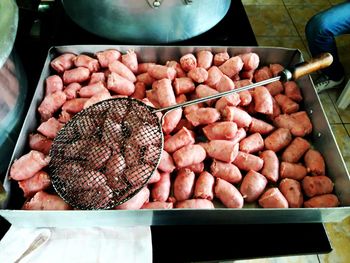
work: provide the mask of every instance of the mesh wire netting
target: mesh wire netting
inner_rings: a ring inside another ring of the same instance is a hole
[[[146,184],[159,163],[163,145],[162,131],[157,115],[151,112],[153,110],[138,100],[127,98],[119,98],[100,102],[76,114],[59,132],[52,145],[50,152],[51,160],[49,166],[49,172],[54,188],[63,199],[72,206],[79,209],[107,209],[115,207],[131,198]]]

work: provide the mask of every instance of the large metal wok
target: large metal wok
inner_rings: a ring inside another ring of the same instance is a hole
[[[184,40],[198,35],[205,32],[214,26],[224,17],[228,10],[231,2],[230,0],[125,0],[61,0],[66,12],[71,18],[76,23],[86,30],[97,35],[110,39],[130,43],[142,43],[146,44],[163,43],[169,43]]]
[[[0,3],[0,95],[0,178],[0,182],[3,180],[10,157],[15,145],[16,140],[19,133],[21,123],[23,120],[23,112],[27,90],[27,84],[25,75],[21,64],[13,49],[15,39],[17,30],[18,18],[18,9],[14,0],[1,0]],[[0,187],[0,202],[1,200],[1,185]]]

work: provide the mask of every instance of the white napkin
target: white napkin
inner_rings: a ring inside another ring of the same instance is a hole
[[[48,262],[52,263],[59,262],[77,262],[88,263],[97,262],[101,263],[106,262],[121,262],[125,263],[132,262],[152,262],[152,245],[151,232],[149,227],[110,227],[106,228],[94,227],[88,228],[48,228],[51,232],[51,236],[47,242],[23,259],[20,263],[31,262],[29,263],[44,262]],[[13,262],[20,257],[23,252],[28,248],[33,241],[40,233],[43,230],[39,228],[22,228],[11,226],[8,231],[0,242],[0,262],[4,263]]]

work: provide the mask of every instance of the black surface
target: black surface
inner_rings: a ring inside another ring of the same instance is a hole
[[[331,247],[326,236],[326,232],[322,224],[314,223],[316,224],[292,224],[236,225],[214,226],[210,225],[206,226],[189,226],[173,227],[159,226],[151,227],[152,232],[153,252],[154,262],[187,262],[248,259],[264,257],[273,257],[291,255],[302,255],[322,253],[330,253]]]
[[[187,262],[252,258],[261,257],[323,253],[331,252],[331,247],[322,223],[315,224],[253,225],[191,226],[152,226],[153,256],[155,262]],[[66,16],[61,5],[60,1],[56,1],[50,11],[43,13],[37,12],[38,0],[17,0],[20,10],[19,27],[15,47],[21,58],[28,76],[29,88],[28,107],[37,84],[49,47],[57,45],[84,44],[129,44],[105,39],[93,35],[80,28]],[[176,45],[248,46],[256,46],[257,42],[241,2],[233,0],[228,13],[220,23],[204,34],[185,41],[169,44]],[[0,217],[0,240],[11,225],[7,221]],[[38,26],[38,34],[33,33],[34,20]]]

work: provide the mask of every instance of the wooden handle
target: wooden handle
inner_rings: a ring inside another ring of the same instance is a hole
[[[293,71],[292,72],[292,76],[293,80],[296,80],[303,76],[327,67],[331,65],[333,61],[333,56],[329,53],[323,53],[308,61],[300,63],[301,64],[296,65]]]

